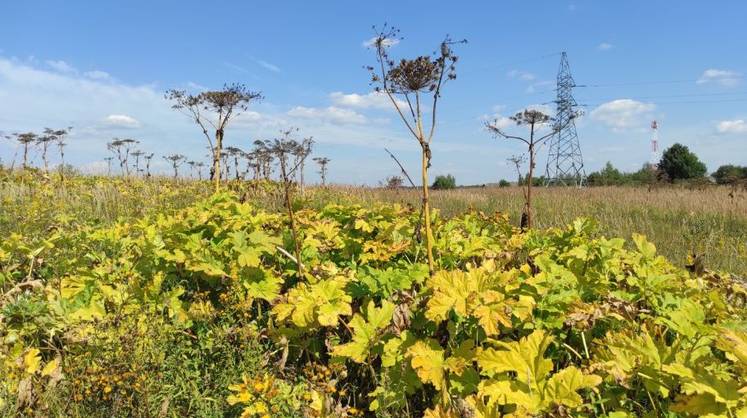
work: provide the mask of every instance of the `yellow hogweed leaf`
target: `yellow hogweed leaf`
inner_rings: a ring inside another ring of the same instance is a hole
[[[53,374],[58,368],[60,364],[61,359],[60,357],[56,357],[56,358],[48,362],[42,370],[41,375],[42,376],[49,376]]]
[[[377,336],[378,331],[387,327],[391,321],[395,309],[395,305],[387,301],[382,301],[382,308],[376,308],[374,302],[370,301],[365,313],[366,318],[356,313],[348,325],[353,331],[353,337],[351,342],[337,346],[333,348],[332,354],[336,356],[347,357],[351,358],[354,362],[363,363],[367,360],[371,347],[379,342]]]
[[[516,342],[505,343],[499,341],[495,343],[501,350],[489,348],[480,350],[477,355],[477,362],[483,373],[489,376],[509,371],[517,373],[518,379],[522,381],[528,381],[533,388],[539,380],[543,380],[553,369],[552,361],[542,356],[552,342],[552,336],[548,335],[543,331],[538,330]]]
[[[428,284],[434,291],[427,304],[426,317],[431,320],[440,321],[447,319],[449,313],[452,309],[458,314],[462,316],[467,316],[467,299],[471,291],[470,284],[473,282],[467,273],[460,271],[439,271],[429,280]]]
[[[739,393],[739,386],[735,380],[724,381],[720,380],[713,376],[703,373],[698,373],[695,377],[695,379],[689,380],[682,384],[682,392],[686,394],[709,394],[713,396],[716,401],[724,404],[730,408],[736,407],[741,397]]]
[[[26,353],[23,358],[23,365],[25,373],[30,374],[36,373],[39,369],[41,361],[40,352],[37,348],[31,348]]]
[[[383,352],[381,356],[382,366],[385,367],[390,367],[400,363],[405,357],[407,349],[415,343],[415,338],[407,331],[403,331],[399,337],[395,337],[388,340],[384,343]]]
[[[592,388],[600,384],[602,381],[601,377],[594,375],[585,375],[577,368],[570,366],[553,375],[548,381],[543,396],[544,399],[548,399],[553,403],[560,405],[561,404],[571,408],[575,408],[583,404],[583,400],[577,392],[578,390]]]
[[[436,405],[434,408],[425,410],[422,418],[461,418],[461,415],[453,410],[452,408],[447,408],[441,405]]]
[[[428,282],[428,287],[432,289],[433,293],[428,301],[425,314],[428,319],[435,321],[442,321],[447,319],[452,311],[461,317],[474,316],[489,336],[499,335],[500,331],[499,326],[511,327],[511,316],[513,300],[506,300],[505,294],[498,290],[506,277],[510,277],[511,273],[502,275],[494,274],[495,262],[489,261],[478,268],[470,269],[466,271],[439,271]]]
[[[260,253],[257,249],[247,247],[239,251],[237,261],[240,267],[256,267],[260,265]]]
[[[703,416],[707,415],[718,416],[726,416],[726,408],[724,404],[716,402],[714,396],[710,394],[696,394],[698,395],[684,396],[677,397],[677,402],[669,407],[670,411],[690,415]]]
[[[488,336],[496,336],[500,334],[500,330],[498,326],[500,324],[507,328],[511,328],[511,321],[510,316],[507,312],[508,305],[504,302],[504,295],[499,292],[490,290],[483,294],[483,304],[477,307],[474,311],[474,316],[478,318],[478,322]]]
[[[447,358],[444,364],[445,368],[452,373],[458,374],[462,374],[467,367],[471,366],[475,356],[474,344],[472,340],[464,340],[457,349],[453,351],[451,356]]]
[[[478,387],[478,397],[481,399],[486,397],[489,399],[486,405],[491,408],[497,405],[516,405],[524,410],[535,411],[536,407],[539,402],[539,393],[531,393],[527,390],[522,390],[521,385],[508,380],[487,380],[481,382]]]
[[[353,298],[344,291],[348,278],[340,276],[332,279],[324,280],[311,284],[301,283],[289,291],[285,302],[277,303],[272,309],[278,320],[283,321],[290,317],[295,326],[304,328],[316,325],[336,327],[340,316],[353,314],[350,304]]]
[[[743,373],[747,374],[747,333],[724,328],[721,328],[716,344],[717,348],[725,352],[727,357],[738,365],[742,369]]]
[[[431,383],[438,390],[442,389],[445,382],[444,359],[444,351],[435,340],[427,340],[426,342],[422,341],[418,341],[408,349],[408,355],[411,359],[411,364],[421,381],[425,383]]]
[[[470,407],[472,411],[474,418],[500,418],[503,414],[496,408],[492,406],[488,406],[480,397],[473,395],[466,398],[466,402]]]
[[[639,234],[633,234],[632,238],[638,250],[645,258],[652,259],[656,253],[656,249],[655,245],[647,241],[646,236]]]
[[[354,228],[368,233],[373,232],[374,229],[372,225],[362,219],[356,219],[354,223]]]

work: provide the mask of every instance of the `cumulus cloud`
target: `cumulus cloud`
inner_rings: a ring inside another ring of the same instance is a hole
[[[53,69],[61,73],[75,74],[77,71],[75,68],[66,62],[61,60],[49,60],[45,63]]]
[[[605,51],[609,50],[613,48],[613,45],[609,43],[605,42],[601,42],[597,47],[597,49],[601,51]]]
[[[376,42],[378,38],[377,37],[373,37],[363,42],[362,41],[362,46],[367,48],[371,47],[374,47]],[[395,38],[396,39],[385,39],[383,43],[385,47],[391,47],[395,46],[399,44],[400,40]]]
[[[123,114],[110,114],[103,120],[107,126],[121,128],[136,128],[140,127],[140,122],[136,119],[130,116]]]
[[[366,117],[350,109],[345,109],[334,106],[323,108],[296,106],[287,112],[287,115],[294,118],[318,120],[338,125],[361,124],[365,124],[367,121]]]
[[[645,103],[630,99],[618,99],[604,103],[596,108],[591,113],[591,118],[606,125],[614,130],[619,131],[644,126],[648,121],[650,114],[656,107],[653,103]]]
[[[98,80],[106,80],[111,79],[111,77],[109,73],[103,71],[97,70],[92,70],[94,71],[89,71],[84,73],[84,76],[91,79]]]
[[[727,120],[721,121],[717,123],[716,128],[719,133],[726,134],[736,134],[734,133],[742,134],[747,133],[747,122],[741,118],[736,120]]]
[[[0,128],[5,132],[40,131],[45,127],[74,127],[68,141],[66,161],[89,172],[105,172],[104,157],[109,155],[105,144],[115,137],[127,137],[139,140],[138,148],[149,153],[178,152],[193,160],[207,160],[206,140],[191,118],[173,109],[163,96],[163,88],[152,84],[136,85],[114,78],[93,77],[81,71],[63,73],[50,67],[42,60],[19,60],[0,56]],[[334,106],[331,102],[321,107],[283,106],[266,102],[259,103],[232,120],[226,132],[226,145],[249,147],[252,139],[275,138],[280,130],[295,126],[300,129],[299,136],[312,136],[317,140],[319,152],[336,160],[332,181],[364,183],[371,184],[388,173],[388,164],[359,165],[360,158],[370,158],[371,149],[380,150],[383,146],[395,151],[407,162],[409,152],[413,151],[411,139],[405,130],[363,115],[357,106]],[[11,162],[15,151],[13,142],[0,140],[0,159]],[[169,166],[158,159],[151,168],[154,173],[168,172]],[[135,126],[129,118],[136,120],[139,127],[123,132],[123,125]],[[384,151],[375,153],[385,163],[389,161]],[[419,164],[419,154],[412,152],[413,164]],[[314,178],[314,167],[307,167],[309,178]],[[196,84],[190,87],[203,87]]]
[[[341,92],[334,92],[329,95],[334,105],[344,107],[350,107],[366,109],[370,108],[379,109],[394,109],[390,99],[385,93],[374,91],[364,95],[353,93],[349,94],[345,94]],[[401,108],[407,106],[406,102],[396,98],[397,103]]]
[[[190,81],[186,83],[187,87],[191,90],[200,91],[205,91],[210,90],[206,86]]]
[[[534,104],[516,110],[507,116],[505,111],[506,107],[502,105],[497,105],[493,107],[493,115],[484,115],[482,119],[489,122],[500,129],[506,129],[515,126],[515,122],[509,117],[526,110],[535,110],[551,116],[554,114],[553,110],[550,106],[541,104]]]
[[[697,81],[697,84],[717,84],[726,87],[734,87],[740,84],[742,80],[742,74],[738,72],[730,70],[716,69],[706,69]]]

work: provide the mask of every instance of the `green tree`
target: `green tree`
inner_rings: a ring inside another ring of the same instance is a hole
[[[734,183],[742,179],[747,178],[747,167],[743,167],[732,165],[721,165],[712,175],[718,184],[729,184]]]
[[[620,185],[625,182],[625,175],[613,166],[611,162],[607,162],[604,168],[596,172],[590,173],[587,178],[587,184],[591,186],[597,186]]]
[[[705,176],[707,170],[705,164],[700,161],[696,155],[689,150],[687,146],[676,143],[666,150],[665,150],[659,163],[659,169],[668,175],[669,181],[693,179]]]
[[[455,189],[456,185],[455,177],[449,174],[445,176],[444,175],[440,175],[436,177],[432,186],[433,189]]]

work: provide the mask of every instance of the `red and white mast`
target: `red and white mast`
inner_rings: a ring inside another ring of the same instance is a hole
[[[655,167],[658,163],[660,158],[659,151],[659,140],[658,127],[658,123],[655,119],[651,124],[652,133],[651,142],[651,152],[650,163]]]

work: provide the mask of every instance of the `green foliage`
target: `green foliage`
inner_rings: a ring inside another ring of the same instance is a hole
[[[501,179],[498,184],[500,188],[501,187],[508,187],[512,184],[510,182],[504,179]]]
[[[49,231],[42,241],[16,233],[0,242],[0,376],[0,414],[11,416],[37,411],[50,416],[409,416],[449,417],[612,416],[741,416],[747,413],[747,328],[745,324],[747,291],[743,282],[725,273],[689,272],[669,263],[643,235],[634,235],[631,240],[601,237],[593,220],[579,219],[565,228],[520,232],[505,215],[470,212],[446,220],[432,212],[436,273],[429,277],[422,243],[412,239],[420,222],[418,210],[396,205],[360,206],[334,203],[317,210],[300,209],[295,213],[302,239],[301,260],[296,260],[286,251],[292,243],[286,215],[263,210],[232,193],[216,194],[188,207],[104,226],[80,224]],[[297,275],[297,262],[305,264],[303,277]]]
[[[456,181],[454,177],[450,174],[446,175],[437,175],[431,187],[436,190],[441,189],[454,189],[456,186]]]
[[[738,182],[738,181],[747,179],[747,167],[744,167],[732,165],[721,165],[712,175],[718,184],[732,184]]]
[[[687,146],[676,143],[665,150],[659,163],[658,168],[665,173],[670,181],[693,179],[703,177],[706,173],[706,166],[698,158],[695,154],[691,152]]]
[[[637,171],[629,173],[620,171],[609,162],[607,162],[604,168],[596,172],[592,172],[587,176],[586,185],[591,186],[610,186],[633,185],[642,185],[655,183],[657,180],[657,170],[649,164],[644,164],[642,168]]]

